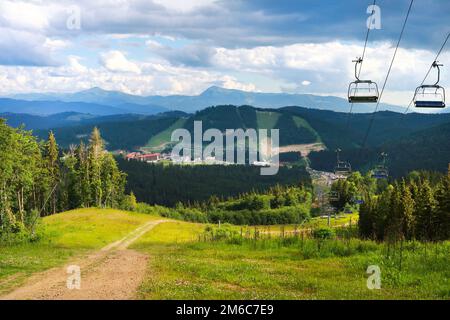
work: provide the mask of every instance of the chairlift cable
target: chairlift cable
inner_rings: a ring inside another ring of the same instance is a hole
[[[433,61],[433,63],[437,61],[439,57],[446,45],[450,37],[450,32],[449,32],[446,37],[445,40]],[[425,82],[430,73],[433,68],[433,64],[431,64],[423,80],[420,85],[420,86],[424,85]],[[411,106],[414,101],[414,97],[413,97],[410,102],[404,114],[407,114]]]
[[[399,46],[402,39],[407,22],[409,18],[410,14],[414,1],[415,0],[411,0],[405,19],[402,28],[392,59],[381,91],[374,111],[370,120],[369,125],[362,144],[361,147],[362,150],[365,146],[376,116],[377,111],[383,94],[388,80],[394,63]]]
[[[369,25],[367,28],[367,29],[363,51],[361,58],[362,59],[358,73],[358,79],[360,76],[363,62],[365,57],[366,49],[368,42],[369,34],[371,29]],[[350,123],[350,120],[353,108],[354,103],[352,101],[348,114],[347,118],[346,131],[348,131]],[[377,5],[376,4],[376,0],[373,1],[373,6]],[[374,12],[374,9],[372,9],[372,16]]]

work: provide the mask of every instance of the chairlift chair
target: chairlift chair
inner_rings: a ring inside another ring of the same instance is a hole
[[[377,167],[373,170],[372,177],[372,178],[379,179],[387,179],[389,175],[388,171],[384,166],[380,165],[379,166],[375,166]]]
[[[330,191],[328,195],[329,201],[339,201],[340,197],[339,192],[335,191]]]
[[[389,177],[389,173],[386,164],[386,160],[387,154],[383,152],[382,154],[381,152],[382,162],[381,164],[376,166],[374,170],[372,172],[372,178],[379,179],[386,179]]]
[[[337,155],[337,161],[336,165],[334,169],[334,173],[337,175],[341,175],[346,176],[350,175],[352,171],[350,163],[345,161],[341,161],[339,156],[341,151],[341,149],[337,149],[336,151]]]
[[[414,98],[414,103],[416,108],[446,108],[445,101],[445,89],[438,84],[440,80],[440,69],[439,67],[444,65],[438,63],[437,61],[434,61],[432,65],[433,68],[437,68],[438,72],[438,76],[436,84],[431,85],[422,85],[418,87],[415,91]]]
[[[352,61],[355,62],[355,76],[356,80],[350,83],[348,89],[348,99],[349,103],[374,103],[378,102],[379,96],[379,92],[378,87],[376,83],[370,80],[360,80],[358,76],[357,68],[358,64],[362,63],[362,57]]]
[[[350,175],[352,171],[351,166],[349,162],[341,161],[339,161],[336,166],[334,170],[334,173],[337,175],[342,175],[346,176]]]

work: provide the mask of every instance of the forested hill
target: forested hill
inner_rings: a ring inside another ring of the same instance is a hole
[[[258,109],[250,106],[218,106],[208,108],[191,115],[181,113],[167,113],[162,116],[152,116],[104,121],[97,123],[91,120],[87,124],[75,125],[68,127],[52,128],[62,146],[66,146],[77,143],[81,140],[87,139],[89,131],[90,133],[95,125],[101,130],[110,150],[122,149],[129,150],[145,147],[158,151],[164,149],[171,141],[171,132],[178,128],[185,128],[193,133],[194,121],[202,121],[204,131],[210,128],[216,128],[221,130],[242,128],[269,129],[278,128],[280,132],[280,145],[287,145],[320,142],[320,135],[309,123],[297,115],[286,112],[275,110]],[[38,136],[44,138],[48,133],[48,129],[35,131]]]
[[[450,114],[406,114],[384,111],[373,114],[353,114],[311,109],[293,106],[276,109],[265,109],[243,106],[224,105],[206,108],[193,114],[175,112],[154,116],[121,115],[106,117],[87,117],[79,114],[71,117],[77,119],[81,125],[71,124],[53,130],[60,144],[65,147],[87,139],[94,126],[98,126],[103,134],[108,150],[133,150],[141,148],[151,151],[162,151],[170,147],[171,132],[178,128],[185,128],[193,132],[194,121],[202,121],[204,130],[211,128],[217,128],[221,130],[243,128],[267,129],[278,128],[280,132],[280,146],[322,142],[329,151],[310,154],[313,168],[319,169],[332,170],[335,163],[334,149],[339,148],[343,149],[343,157],[350,161],[355,169],[368,170],[376,164],[381,151],[389,152],[389,161],[393,174],[401,175],[412,169],[445,170],[450,157],[446,151],[450,150],[448,129],[450,121]],[[361,145],[370,122],[373,118],[374,120],[364,151],[361,151]],[[49,129],[43,129],[34,131],[41,138],[47,137]],[[16,124],[20,123],[20,118],[14,120]]]
[[[306,120],[319,134],[322,140],[329,149],[360,147],[363,141],[371,119],[374,118],[373,124],[365,146],[371,147],[380,146],[389,141],[395,141],[404,137],[409,137],[411,134],[450,122],[450,114],[427,114],[411,113],[407,114],[385,111],[378,112],[375,114],[352,114],[350,115],[346,112],[338,113],[330,111],[308,109],[299,107],[286,107],[278,110],[282,112],[288,112],[299,116]]]
[[[170,133],[177,128],[186,128],[192,130],[194,120],[202,120],[204,130],[211,128],[225,129],[250,128],[280,129],[281,145],[308,143],[321,141],[330,149],[359,147],[363,139],[373,114],[353,114],[349,116],[347,112],[337,112],[297,107],[286,107],[278,109],[261,109],[248,106],[237,106],[228,105],[207,108],[192,115],[180,112],[166,113],[156,116],[121,115],[105,117],[96,117],[80,114],[67,114],[55,115],[50,118],[40,118],[36,116],[24,115],[1,115],[9,120],[8,123],[15,126],[23,122],[30,128],[45,128],[45,130],[37,131],[37,135],[45,137],[53,120],[53,128],[59,137],[60,144],[67,146],[72,143],[77,143],[83,135],[88,134],[95,125],[105,128],[104,132],[105,138],[110,144],[109,148],[116,148],[129,149],[135,147],[156,147],[170,141]],[[400,113],[384,111],[376,113],[372,129],[367,141],[368,147],[379,146],[386,142],[408,136],[413,133],[450,122],[450,114],[423,114],[413,113],[405,115]],[[159,124],[159,118],[176,118],[176,121],[164,121]],[[125,139],[117,139],[125,134],[132,136]],[[27,121],[35,125],[30,126]]]
[[[355,170],[365,171],[369,170],[378,164],[380,160],[380,155],[383,151],[388,154],[387,163],[391,176],[398,177],[406,175],[409,172],[415,170],[432,170],[444,172],[448,169],[448,165],[450,162],[450,122],[426,129],[418,131],[402,137],[398,139],[392,139],[374,147],[362,149],[358,148],[343,149],[341,157],[350,162]],[[335,163],[336,156],[334,151],[330,150],[314,152],[309,155],[313,168],[328,171],[332,171]]]

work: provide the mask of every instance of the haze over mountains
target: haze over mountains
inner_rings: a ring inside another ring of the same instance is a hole
[[[178,110],[191,113],[215,105],[250,105],[261,108],[276,108],[288,106],[300,106],[308,108],[345,112],[350,108],[346,99],[333,96],[322,96],[307,94],[268,93],[250,92],[232,89],[228,89],[212,86],[200,94],[192,96],[185,95],[153,96],[138,96],[115,91],[109,91],[99,88],[95,88],[73,93],[18,94],[7,97],[11,99],[0,99],[0,112],[28,113],[45,115],[63,112],[71,112],[88,113],[98,115],[108,115],[128,113],[144,114],[149,115],[170,110]],[[359,104],[352,109],[356,113],[374,112],[374,104]],[[388,111],[401,112],[405,111],[402,107],[381,103],[378,111]]]

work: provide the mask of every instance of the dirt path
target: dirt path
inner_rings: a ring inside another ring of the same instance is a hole
[[[120,240],[110,244],[100,250],[77,261],[72,261],[62,268],[54,268],[31,277],[26,284],[6,295],[0,297],[0,300],[27,299],[50,300],[54,299],[69,300],[80,300],[84,299],[95,300],[134,299],[138,287],[143,279],[147,265],[148,257],[136,251],[127,249],[129,245],[158,224],[167,220],[156,220],[144,224]],[[66,281],[70,275],[67,271],[67,266],[79,266],[81,271],[81,281],[80,289],[68,289]]]

